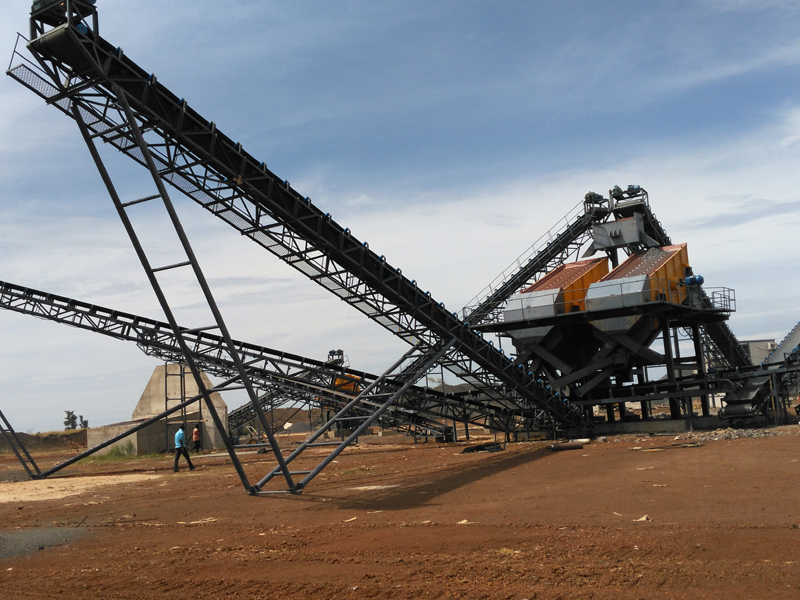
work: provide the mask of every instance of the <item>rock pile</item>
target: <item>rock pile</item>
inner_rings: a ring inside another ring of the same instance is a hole
[[[700,441],[708,441],[729,440],[747,438],[761,438],[779,435],[785,435],[787,432],[770,429],[739,429],[728,428],[705,432],[694,432],[686,434],[685,438]]]

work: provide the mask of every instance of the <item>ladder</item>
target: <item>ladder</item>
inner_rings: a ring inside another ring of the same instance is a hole
[[[21,464],[30,478],[35,479],[40,475],[41,471],[28,451],[2,412],[0,410],[0,432],[8,445],[14,453]]]
[[[164,367],[164,375],[165,411],[179,404],[183,404],[186,399],[186,384],[185,380],[186,370],[184,363],[171,363],[165,360]],[[164,422],[165,430],[165,448],[167,452],[174,449],[172,438],[175,432],[172,429],[170,425],[176,426],[176,424],[186,426],[187,422],[187,411],[185,406],[180,410],[178,415],[170,421],[170,418],[165,418]],[[170,366],[177,367],[177,372],[170,372]],[[177,391],[178,396],[170,395],[171,390],[173,392]],[[174,385],[170,386],[171,380],[177,379]],[[202,407],[202,402],[197,405]]]
[[[224,352],[235,366],[236,376],[230,381],[236,384],[226,389],[245,389],[267,436],[279,466],[285,467],[283,456],[264,413],[258,402],[258,396],[246,366],[231,336],[166,188],[164,181],[142,130],[148,124],[139,121],[132,111],[125,91],[114,85],[113,90],[116,96],[122,122],[119,130],[126,133],[131,149],[138,152],[142,163],[150,173],[156,192],[144,197],[125,202],[121,199],[97,148],[94,136],[78,105],[73,102],[71,111],[94,162],[162,309],[183,355],[184,362],[190,371],[211,417],[224,443],[233,464],[245,489],[251,492],[251,485],[238,458],[225,426],[216,410],[209,390],[202,379],[201,372],[187,341],[187,334],[218,329],[224,342]],[[128,213],[130,208],[158,200],[166,212],[179,243],[180,255],[174,261],[164,265],[154,266],[146,252],[131,218]],[[186,330],[179,326],[164,289],[159,279],[161,273],[190,268],[214,321],[213,325]],[[282,469],[290,492],[295,491],[295,485],[286,468]]]

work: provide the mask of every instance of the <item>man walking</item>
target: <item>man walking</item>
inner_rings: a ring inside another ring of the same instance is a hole
[[[179,472],[178,462],[181,455],[183,455],[189,465],[190,471],[195,469],[195,468],[190,459],[185,443],[185,438],[184,427],[182,424],[175,435],[175,447],[174,472]]]

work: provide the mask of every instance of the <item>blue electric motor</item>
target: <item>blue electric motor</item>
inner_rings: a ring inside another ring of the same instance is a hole
[[[699,286],[703,285],[704,281],[704,277],[701,275],[693,275],[685,279],[685,284],[691,286]]]

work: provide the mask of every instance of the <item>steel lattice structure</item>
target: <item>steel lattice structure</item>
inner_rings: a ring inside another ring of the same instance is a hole
[[[705,352],[707,362],[723,369],[734,367],[746,367],[752,365],[750,358],[744,351],[735,335],[726,322],[719,322],[707,323],[702,326]],[[643,206],[643,214],[645,225],[645,231],[662,246],[672,245],[672,241],[662,224],[656,217],[646,200]],[[703,290],[703,298],[706,306],[713,304]]]
[[[76,121],[169,321],[167,324],[0,282],[0,307],[43,317],[137,343],[146,353],[169,361],[186,361],[199,382],[198,367],[227,380],[219,388],[245,386],[252,406],[242,410],[242,418],[259,418],[280,464],[251,489],[226,439],[233,460],[245,485],[253,493],[278,474],[286,478],[290,491],[300,491],[333,457],[372,422],[418,432],[445,432],[443,420],[451,419],[509,432],[534,428],[589,431],[594,421],[585,409],[592,401],[571,401],[572,395],[563,391],[583,370],[559,379],[528,364],[527,356],[510,357],[482,336],[497,325],[504,304],[514,294],[573,257],[576,257],[589,239],[593,224],[626,216],[594,192],[459,313],[451,312],[98,34],[97,9],[87,1],[35,2],[27,46],[35,62],[29,60],[15,49],[7,74]],[[231,339],[180,223],[174,215],[165,182],[412,346],[410,350],[380,376],[312,360]],[[332,426],[329,422],[284,461],[262,411],[268,403],[315,403],[338,411],[333,421],[360,423],[355,432],[313,471],[291,473],[286,465]],[[152,268],[139,244],[126,214],[128,208],[144,202],[163,199],[190,260]],[[155,272],[191,265],[209,302],[220,336],[178,326],[163,296]],[[119,198],[95,146],[101,140],[148,169],[159,193],[125,203]],[[722,320],[702,323],[702,344],[695,344],[698,364],[705,362],[724,369],[747,367],[751,364],[729,327]],[[457,395],[432,393],[415,385],[434,365],[441,365],[471,385],[473,392]],[[668,384],[626,387],[626,398],[614,397],[614,402],[690,396],[692,390],[675,388],[674,376]],[[672,243],[660,222],[651,211],[644,189],[642,216],[647,234],[663,246]],[[723,391],[716,381],[699,378],[693,393]],[[337,377],[347,377],[359,383],[347,392],[337,389]],[[702,292],[706,308],[715,310],[714,300]],[[594,381],[611,372],[611,366],[593,376]],[[698,325],[693,325],[696,340],[701,339]],[[669,323],[664,326],[664,341],[668,341]],[[306,475],[297,485],[291,476]],[[263,393],[257,402],[253,385]]]
[[[156,77],[135,64],[122,51],[97,35],[96,9],[77,0],[67,3],[66,16],[54,13],[52,6],[32,12],[30,50],[39,66],[24,62],[9,69],[7,73],[69,116],[79,115],[94,139],[103,140],[142,165],[146,162],[120,101],[122,94],[144,136],[160,176],[194,201],[410,344],[421,345],[430,356],[447,340],[455,338],[457,374],[465,378],[494,403],[497,411],[514,420],[551,421],[557,426],[583,428],[587,425],[581,410],[553,394],[449,310],[356,237],[255,158],[157,81]]]
[[[166,361],[179,362],[184,357],[169,324],[155,320],[0,281],[0,309],[21,313],[135,343],[146,354]],[[252,379],[265,394],[279,395],[283,403],[299,402],[328,406],[338,410],[356,395],[357,391],[342,389],[342,381],[355,383],[356,390],[364,388],[378,379],[378,375],[241,341],[235,341],[237,349],[245,361]],[[403,429],[422,434],[441,434],[444,429],[442,418],[452,418],[453,412],[471,406],[470,422],[485,425],[490,417],[483,408],[485,404],[467,398],[413,386],[382,418],[381,425]],[[189,342],[191,354],[204,371],[226,379],[234,377],[237,371],[228,357],[222,337],[208,332],[186,332],[183,337]],[[402,382],[390,379],[386,384],[393,389],[401,388]]]

